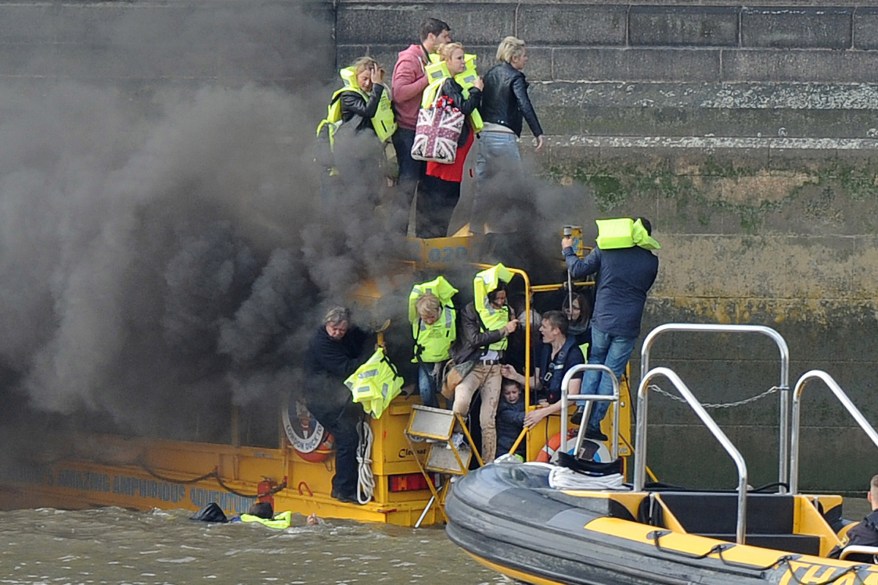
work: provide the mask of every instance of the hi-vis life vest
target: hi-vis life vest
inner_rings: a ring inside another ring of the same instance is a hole
[[[501,280],[508,283],[514,274],[501,263],[480,272],[475,275],[473,283],[474,289],[474,305],[486,332],[503,328],[510,320],[510,312],[508,306],[498,309],[492,306],[488,299],[488,294],[496,289]],[[506,350],[508,338],[504,338],[488,346],[489,349],[500,351]]]
[[[412,325],[412,334],[415,342],[413,362],[420,362],[432,363],[444,361],[450,358],[450,348],[456,337],[456,312],[452,304],[452,298],[458,291],[442,275],[433,280],[414,285],[409,297],[408,317]],[[418,299],[427,292],[436,296],[441,305],[441,310],[438,320],[431,325],[423,322],[417,312],[416,305]]]
[[[661,248],[660,244],[648,234],[640,219],[636,220],[629,218],[620,218],[618,219],[596,220],[598,228],[598,236],[596,241],[598,248],[604,250],[630,248],[636,246],[649,250],[656,250]]]
[[[432,106],[445,79],[451,76],[446,64],[436,53],[430,53],[431,63],[424,68],[430,83],[422,95],[421,107],[428,108]],[[464,99],[468,99],[470,90],[478,76],[476,68],[476,55],[466,53],[465,58],[466,67],[463,72],[454,76],[455,81],[462,87]],[[484,124],[479,112],[476,108],[470,115],[473,130],[477,133],[481,131]]]
[[[352,393],[353,402],[361,405],[366,413],[370,413],[374,419],[380,418],[383,413],[395,397],[399,395],[404,382],[396,368],[387,357],[382,347],[378,347],[370,358],[345,380],[346,385]]]
[[[327,117],[318,124],[316,132],[318,137],[321,137],[321,132],[326,132],[330,145],[334,144],[334,133],[342,123],[341,94],[347,92],[353,92],[359,94],[368,102],[370,96],[360,88],[357,82],[355,69],[351,66],[340,70],[339,74],[345,85],[333,93],[327,111]],[[397,128],[388,92],[384,91],[381,96],[377,110],[371,121],[372,126],[379,140],[385,142],[390,138]]]
[[[261,524],[269,528],[280,530],[286,529],[290,527],[292,523],[292,511],[285,511],[276,515],[271,519],[262,518],[258,516],[247,514],[240,514],[240,520],[245,523],[254,522]]]

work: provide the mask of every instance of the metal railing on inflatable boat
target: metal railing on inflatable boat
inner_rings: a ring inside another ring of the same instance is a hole
[[[751,325],[702,324],[669,323],[655,328],[645,337],[641,352],[641,385],[644,378],[644,372],[650,372],[650,351],[656,339],[662,334],[674,332],[721,333],[727,334],[732,333],[759,334],[771,338],[777,346],[780,354],[780,379],[777,386],[780,401],[778,471],[778,482],[782,491],[789,483],[790,426],[789,417],[790,406],[789,385],[789,348],[784,338],[775,330],[765,326]],[[641,417],[638,397],[638,431]],[[639,431],[635,439],[640,440]]]
[[[613,461],[617,460],[619,451],[620,385],[619,381],[611,369],[603,364],[581,364],[571,368],[566,372],[561,385],[561,419],[559,452],[567,454],[568,414],[569,402],[585,403],[582,421],[580,425],[575,448],[577,457],[582,443],[583,437],[591,410],[592,402],[609,402],[615,405],[613,410],[614,414],[611,449],[611,456]],[[569,382],[578,373],[588,370],[600,371],[610,376],[613,386],[613,395],[582,394],[568,395]]]
[[[735,462],[739,477],[737,496],[738,502],[736,532],[736,543],[745,544],[746,526],[746,506],[748,471],[743,457],[721,429],[675,372],[665,367],[657,367],[650,371],[643,377],[638,392],[635,457],[634,491],[643,491],[645,486],[645,465],[647,450],[646,430],[647,418],[647,399],[650,381],[655,377],[663,376],[669,380],[703,423]]]
[[[798,490],[798,483],[799,429],[801,406],[801,400],[805,387],[813,380],[819,379],[823,381],[842,405],[853,418],[874,444],[878,448],[878,435],[876,431],[837,383],[828,373],[820,370],[811,370],[800,377],[793,392],[791,438],[790,477],[790,491],[795,495]]]

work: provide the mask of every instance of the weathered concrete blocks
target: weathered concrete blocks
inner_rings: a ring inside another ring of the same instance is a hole
[[[724,50],[722,56],[722,79],[726,81],[803,82],[851,82],[874,83],[878,82],[878,52],[850,51],[814,51],[799,49],[782,50],[758,49],[749,51],[737,50]]]
[[[336,41],[342,45],[354,42],[360,43],[367,41],[372,44],[385,44],[403,47],[418,41],[420,24],[425,18],[434,17],[446,21],[452,29],[452,37],[466,44],[483,45],[496,44],[503,37],[512,34],[515,29],[515,5],[499,3],[478,3],[451,5],[443,3],[427,4],[371,3],[342,3],[337,6]]]
[[[629,13],[629,44],[635,46],[738,46],[738,35],[739,9],[735,7],[641,6],[632,6]]]
[[[741,15],[741,28],[742,46],[747,47],[847,49],[852,47],[851,28],[853,9],[836,7],[816,8],[799,8],[789,7],[755,8],[743,7]]]
[[[626,31],[627,7],[623,5],[592,5],[570,4],[536,5],[522,5],[517,20],[520,37],[530,44],[558,46],[574,45],[579,46],[590,46],[594,45],[609,46],[625,45],[626,39]]]
[[[555,80],[573,81],[580,80],[600,81],[625,80],[658,81],[716,81],[720,79],[720,52],[715,50],[644,49],[638,48],[560,48],[554,50],[553,65],[553,75]]]
[[[874,7],[857,7],[853,15],[853,48],[863,50],[873,50],[878,49],[878,8]]]

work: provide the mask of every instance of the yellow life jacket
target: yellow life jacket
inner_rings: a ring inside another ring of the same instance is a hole
[[[649,250],[656,250],[661,248],[660,244],[648,234],[640,219],[635,221],[631,218],[620,218],[618,219],[596,220],[598,228],[597,247],[604,250],[630,248],[636,246]]]
[[[333,93],[327,109],[327,117],[321,121],[317,128],[317,135],[320,136],[321,130],[329,124],[329,143],[333,145],[335,130],[340,126],[342,119],[341,102],[340,95],[345,92],[354,92],[360,95],[368,102],[370,96],[360,88],[357,82],[355,69],[350,66],[339,71],[340,76],[344,82],[344,86]],[[384,91],[381,96],[377,110],[371,121],[372,126],[379,140],[385,142],[390,138],[397,128],[388,91]]]
[[[415,341],[414,351],[415,356],[411,361],[415,363],[419,361],[430,363],[440,362],[450,358],[450,348],[456,337],[456,312],[452,304],[452,298],[458,291],[443,276],[439,276],[435,279],[427,282],[414,285],[409,297],[409,319],[412,325],[412,334]],[[416,308],[417,299],[426,293],[431,293],[436,296],[442,306],[439,318],[432,325],[428,325],[421,320]]]
[[[474,289],[474,305],[485,331],[491,331],[503,328],[510,320],[510,311],[508,306],[498,309],[492,306],[488,299],[488,294],[497,288],[501,280],[508,283],[514,274],[501,263],[480,272],[475,275],[473,283]],[[489,349],[500,351],[506,350],[508,338],[504,338],[490,345]]]
[[[345,380],[345,384],[352,393],[353,402],[361,404],[365,412],[371,414],[373,418],[380,418],[383,413],[395,397],[399,395],[404,382],[396,368],[387,357],[382,347],[378,347],[370,358]]]
[[[280,530],[286,529],[290,527],[292,523],[292,511],[286,511],[276,515],[271,519],[262,518],[258,516],[247,514],[241,514],[240,518],[242,522],[249,523],[253,522],[261,524],[269,528]]]
[[[431,107],[444,80],[451,76],[446,64],[437,54],[433,53],[430,56],[431,63],[424,68],[430,83],[423,93],[421,107],[426,108]],[[465,54],[466,69],[453,77],[463,89],[462,94],[465,100],[469,98],[469,91],[478,77],[476,66],[476,55]],[[484,124],[479,112],[476,108],[469,117],[473,130],[477,133],[481,131]]]
[[[579,347],[582,352],[584,358],[587,364],[588,356],[589,343],[587,342],[585,343],[579,344]]]

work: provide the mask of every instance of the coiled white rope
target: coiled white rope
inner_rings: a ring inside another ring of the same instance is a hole
[[[365,504],[372,500],[375,484],[374,477],[371,464],[372,464],[371,454],[373,441],[373,435],[368,418],[361,420],[357,425],[359,437],[359,443],[357,452],[358,470],[358,480],[357,499],[360,504]]]

